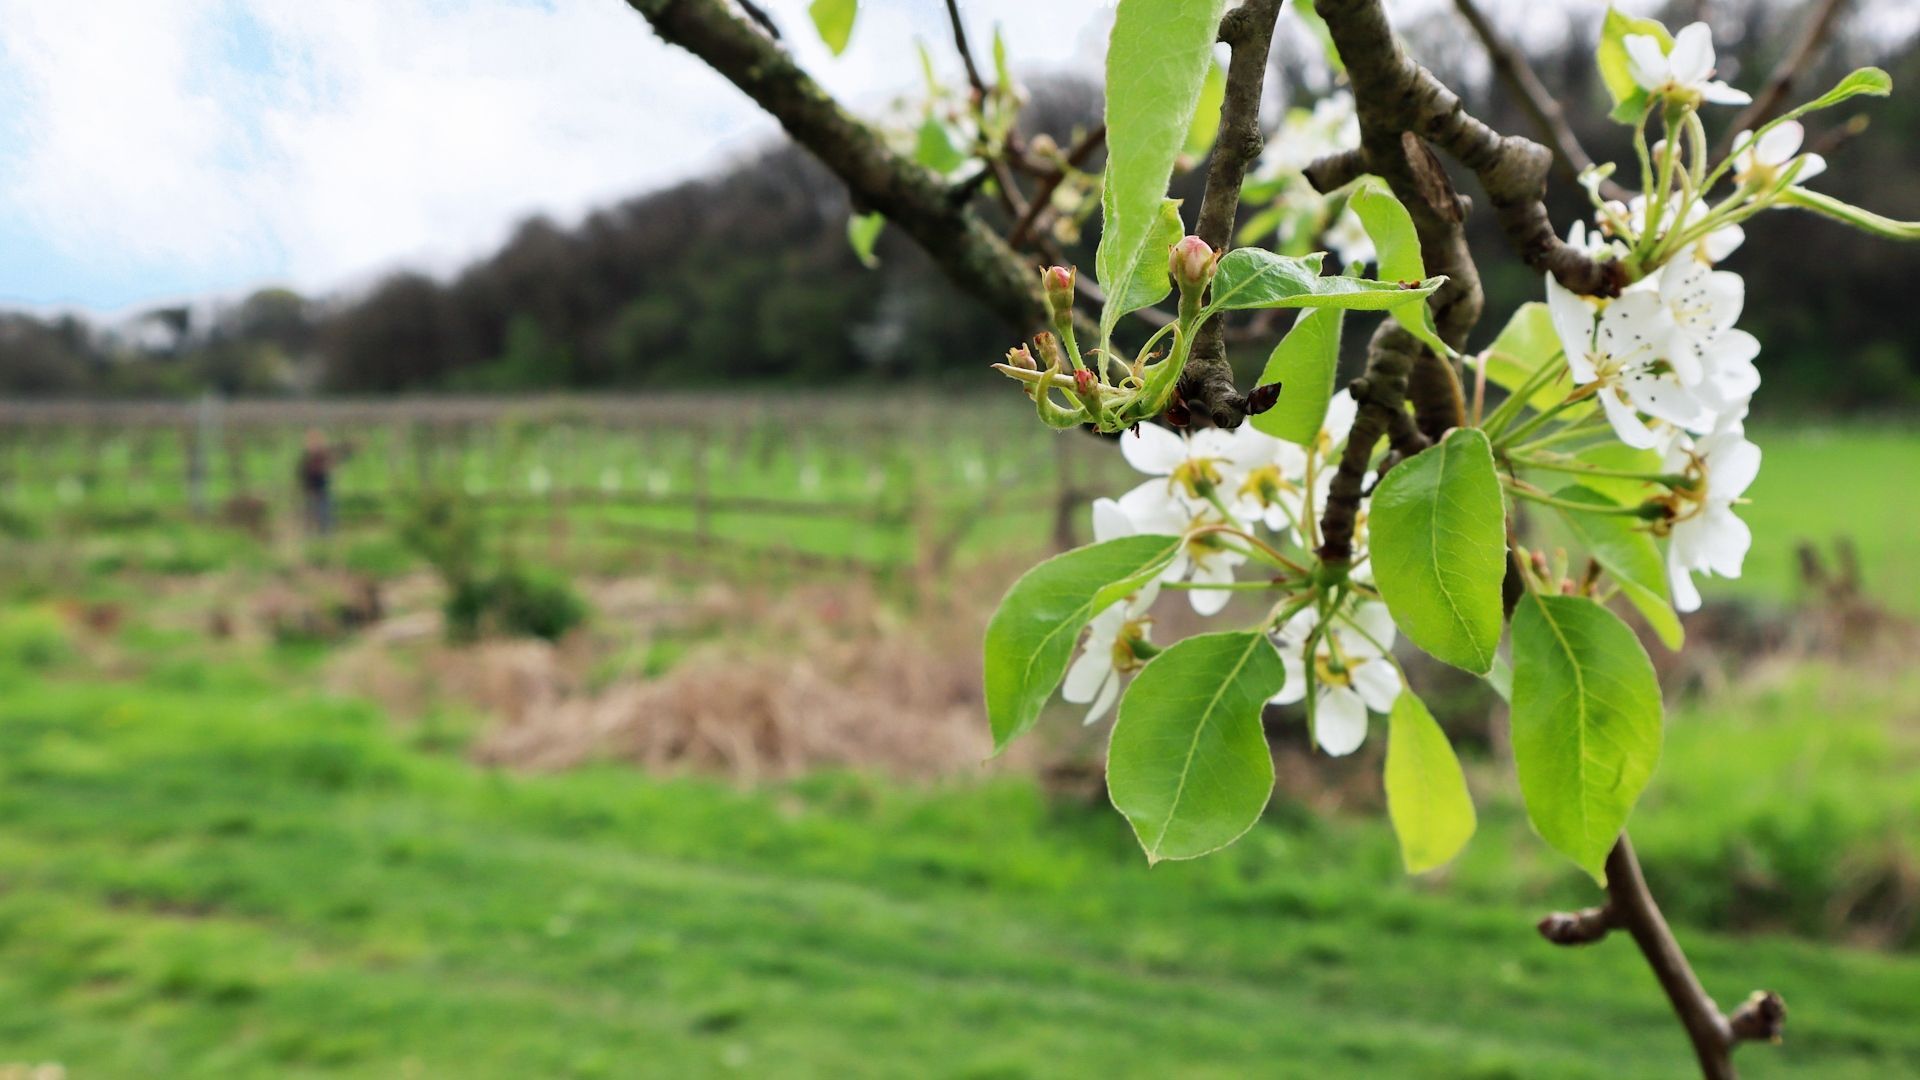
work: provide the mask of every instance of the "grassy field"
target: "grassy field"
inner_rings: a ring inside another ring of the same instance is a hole
[[[479,767],[463,752],[484,717],[399,711],[321,690],[335,645],[210,638],[201,593],[273,584],[312,551],[226,529],[40,493],[0,568],[0,1063],[58,1061],[80,1077],[241,1076],[1637,1077],[1686,1075],[1690,1054],[1651,977],[1627,941],[1557,951],[1531,930],[1545,910],[1592,903],[1595,892],[1528,832],[1507,772],[1471,731],[1461,739],[1482,820],[1470,849],[1441,876],[1408,880],[1378,808],[1378,757],[1314,762],[1315,786],[1283,791],[1263,825],[1223,856],[1148,870],[1123,821],[1106,806],[1045,793],[1026,775],[970,776],[926,787],[843,771],[749,789],[605,764],[542,777]],[[1741,668],[1733,684],[1672,700],[1667,750],[1633,826],[1644,862],[1710,990],[1727,1005],[1764,985],[1790,1002],[1788,1043],[1740,1052],[1748,1077],[1920,1076],[1920,676],[1885,649],[1850,659],[1787,659]],[[1920,614],[1920,508],[1883,494],[1883,478],[1920,470],[1920,441],[1893,429],[1759,433],[1768,458],[1745,515],[1758,537],[1746,577],[1707,588],[1779,609],[1797,600],[1796,541],[1852,537],[1871,597]],[[809,548],[861,557],[912,558],[857,521],[821,517],[787,532]],[[417,566],[375,518],[324,553],[381,577]],[[572,565],[616,565],[617,543],[588,542],[585,522],[548,536],[536,518],[528,549]],[[748,498],[797,491],[807,456],[773,454],[766,472],[729,480]],[[983,527],[974,543],[1045,545],[1050,515],[1032,507]],[[961,511],[996,481],[952,462],[880,486],[917,474]],[[667,509],[579,506],[568,513],[646,527],[685,528]],[[852,498],[872,484],[870,469],[822,468],[819,497]],[[125,621],[106,631],[81,629],[74,599],[112,601]],[[1055,734],[1078,727],[1065,709],[1047,721]]]
[[[1687,1051],[1650,978],[1626,943],[1558,952],[1532,935],[1542,904],[1583,900],[1587,890],[1553,872],[1514,892],[1540,854],[1504,797],[1489,800],[1486,826],[1454,885],[1404,880],[1378,820],[1319,821],[1285,808],[1224,858],[1147,870],[1118,818],[1101,808],[1049,804],[1024,780],[914,792],[848,775],[746,793],[705,781],[649,779],[609,767],[538,779],[490,773],[418,744],[367,705],[284,691],[290,669],[177,660],[124,684],[13,671],[0,690],[0,1060],[60,1060],[77,1076],[681,1076],[726,1073],[789,1076],[1679,1076]],[[1793,1003],[1793,1040],[1743,1054],[1752,1076],[1881,1077],[1920,1072],[1920,957],[1687,932],[1708,985],[1726,1001],[1763,981]],[[1729,738],[1785,740],[1806,730],[1796,708],[1690,715],[1677,723],[1667,769],[1685,775]],[[1871,772],[1913,767],[1916,746],[1882,741],[1835,756],[1806,797],[1824,807]],[[1656,875],[1702,792],[1661,799],[1658,784],[1642,830]],[[1879,801],[1880,827],[1914,824],[1910,782],[1905,808]],[[1753,823],[1704,820],[1702,834]]]

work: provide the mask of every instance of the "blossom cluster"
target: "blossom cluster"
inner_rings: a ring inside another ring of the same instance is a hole
[[[1300,446],[1245,425],[1232,431],[1206,429],[1183,434],[1149,423],[1119,438],[1124,458],[1148,478],[1118,498],[1096,499],[1092,512],[1096,542],[1142,533],[1182,536],[1181,550],[1155,581],[1095,617],[1082,651],[1067,673],[1063,693],[1067,701],[1089,705],[1087,723],[1102,718],[1118,697],[1122,679],[1152,656],[1150,609],[1163,591],[1183,591],[1195,613],[1210,617],[1226,608],[1239,576],[1258,560],[1286,559],[1291,551],[1307,560],[1318,539],[1318,521],[1357,407],[1350,395],[1337,394],[1312,444]],[[1366,595],[1368,577],[1363,508],[1349,580],[1355,590],[1327,615],[1309,605],[1280,621],[1272,634],[1288,673],[1284,688],[1273,700],[1280,705],[1304,701],[1312,687],[1315,738],[1331,754],[1350,754],[1364,739],[1369,711],[1386,713],[1401,689],[1401,676],[1389,654],[1396,632],[1384,605]]]
[[[1304,177],[1304,170],[1316,160],[1359,146],[1360,135],[1359,121],[1353,96],[1342,89],[1318,100],[1312,108],[1296,107],[1287,112],[1255,168],[1255,182],[1276,191],[1267,213],[1281,248],[1302,247],[1321,241],[1335,254],[1342,268],[1375,261],[1376,249],[1358,216],[1341,202],[1318,193]]]

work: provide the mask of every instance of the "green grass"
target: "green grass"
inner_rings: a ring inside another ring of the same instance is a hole
[[[1854,542],[1860,558],[1864,589],[1871,598],[1908,615],[1920,616],[1920,520],[1920,503],[1905,489],[1920,477],[1920,440],[1912,430],[1895,427],[1807,428],[1756,431],[1752,437],[1764,452],[1763,467],[1738,514],[1749,523],[1756,538],[1740,579],[1732,582],[1703,582],[1705,597],[1732,594],[1783,602],[1801,594],[1795,547],[1802,541],[1814,541],[1832,567],[1834,539],[1846,536]]]
[[[1453,886],[1406,879],[1377,819],[1321,818],[1285,804],[1223,856],[1148,870],[1121,819],[1105,808],[1050,803],[1021,778],[914,791],[854,776],[829,776],[757,793],[603,767],[547,778],[494,773],[418,749],[372,707],[295,690],[311,660],[211,658],[179,643],[150,645],[144,675],[119,684],[90,675],[32,611],[0,622],[0,1059],[63,1061],[75,1076],[1144,1076],[1598,1077],[1684,1075],[1689,1054],[1649,975],[1626,941],[1578,951],[1547,947],[1530,930],[1544,903],[1590,900],[1591,891],[1546,861],[1505,795],[1483,801],[1485,824]],[[1793,1007],[1790,1042],[1741,1054],[1748,1076],[1880,1077],[1920,1071],[1920,957],[1852,951],[1774,937],[1725,937],[1682,929],[1709,988],[1727,1002],[1764,983]],[[1836,678],[1819,670],[1778,690],[1778,707],[1696,712],[1677,724],[1669,764],[1691,768],[1730,740],[1769,740],[1777,766],[1806,725],[1795,706]],[[1716,833],[1745,827],[1745,804],[1706,814],[1729,780],[1716,775],[1651,797],[1646,859],[1658,882],[1688,817]],[[1867,743],[1829,761],[1819,800],[1876,771],[1883,789],[1858,787],[1860,801],[1886,805],[1906,759],[1910,745]]]

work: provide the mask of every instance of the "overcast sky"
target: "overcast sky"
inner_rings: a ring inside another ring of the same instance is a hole
[[[775,129],[735,90],[689,55],[660,43],[621,0],[0,0],[0,305],[77,306],[102,311],[279,281],[313,292],[351,286],[401,264],[445,270],[498,244],[518,219],[540,210],[568,222],[592,207],[710,168],[770,137]],[[768,2],[804,63],[847,100],[877,104],[919,78],[910,43],[916,33],[946,41],[942,0],[867,0],[848,53],[831,59],[805,19],[805,0]],[[964,7],[982,49],[1001,22],[1018,59],[1031,65],[1098,64],[1102,0],[968,0]]]
[[[619,0],[0,0],[0,305],[85,308],[100,313],[277,283],[314,293],[354,287],[402,264],[443,272],[496,246],[523,217],[541,211],[569,223],[589,209],[713,167],[773,137],[776,129],[743,96],[689,55],[665,45]],[[846,101],[872,109],[919,80],[912,39],[928,38],[937,61],[958,79],[941,0],[864,0],[849,52],[830,58],[805,17],[806,0],[765,0],[803,63]],[[979,51],[1001,24],[1020,72],[1098,67],[1113,0],[961,0]],[[1606,0],[1483,0],[1511,31],[1529,39],[1568,32],[1567,8],[1584,22],[1598,16]],[[1396,18],[1411,18],[1446,0],[1392,0]],[[1864,0],[1863,6],[1913,13],[1920,0]],[[1622,6],[1644,11],[1658,0],[1628,0]]]

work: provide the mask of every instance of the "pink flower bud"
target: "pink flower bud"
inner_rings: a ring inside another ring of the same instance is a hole
[[[1075,294],[1075,270],[1061,266],[1052,266],[1042,271],[1042,284],[1047,303],[1053,318],[1057,321],[1071,316]]]
[[[1204,287],[1213,277],[1216,258],[1213,249],[1200,237],[1188,234],[1171,249],[1169,271],[1183,293],[1196,288]]]
[[[1089,395],[1095,392],[1096,384],[1096,378],[1092,370],[1082,368],[1074,371],[1074,379],[1077,392],[1081,395]]]
[[[1028,348],[1023,344],[1010,350],[1007,354],[1007,363],[1014,367],[1024,370],[1031,371],[1038,370],[1038,366]]]

